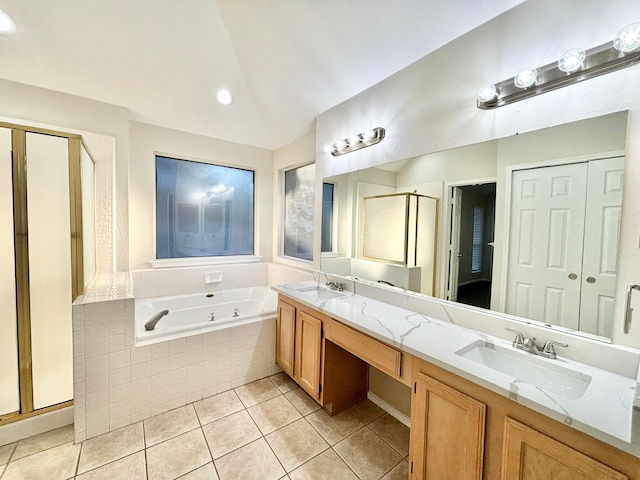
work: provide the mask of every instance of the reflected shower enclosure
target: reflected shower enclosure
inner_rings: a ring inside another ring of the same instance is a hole
[[[437,241],[438,213],[439,199],[412,193],[398,193],[364,198],[364,214],[362,226],[362,258],[398,264],[409,267],[421,267],[420,292],[432,295],[434,285]]]

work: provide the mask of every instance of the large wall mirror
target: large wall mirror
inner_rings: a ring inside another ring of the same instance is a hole
[[[454,301],[512,315],[527,321],[534,321],[604,339],[610,338],[617,284],[618,247],[621,215],[627,112],[620,112],[470,146],[424,155],[322,180],[334,186],[333,223],[334,232],[333,253],[322,255],[321,270],[427,294]],[[376,195],[388,195],[406,192],[439,198],[438,237],[434,243],[417,247],[418,255],[436,252],[433,270],[434,285],[424,286],[410,282],[410,267],[366,258],[363,254],[364,199]]]

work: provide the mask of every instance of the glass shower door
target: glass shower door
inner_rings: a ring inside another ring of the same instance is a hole
[[[0,416],[19,411],[20,407],[18,356],[15,273],[14,244],[12,169],[11,148],[11,129],[0,128],[0,266],[0,331],[0,395]]]

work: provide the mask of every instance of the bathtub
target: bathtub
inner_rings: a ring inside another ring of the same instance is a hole
[[[277,309],[277,293],[265,285],[259,286],[193,294],[136,299],[135,304],[135,326],[136,346],[140,346],[255,322],[275,317]],[[159,319],[153,330],[145,330],[145,324],[156,315],[164,311],[169,311]]]

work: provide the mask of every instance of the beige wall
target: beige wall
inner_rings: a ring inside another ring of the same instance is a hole
[[[130,207],[129,211],[131,240],[130,257],[131,269],[148,268],[155,257],[155,157],[156,153],[187,159],[247,168],[255,171],[255,245],[256,255],[262,256],[264,261],[270,261],[272,248],[272,210],[273,194],[271,186],[272,152],[268,150],[136,122],[130,122]]]

